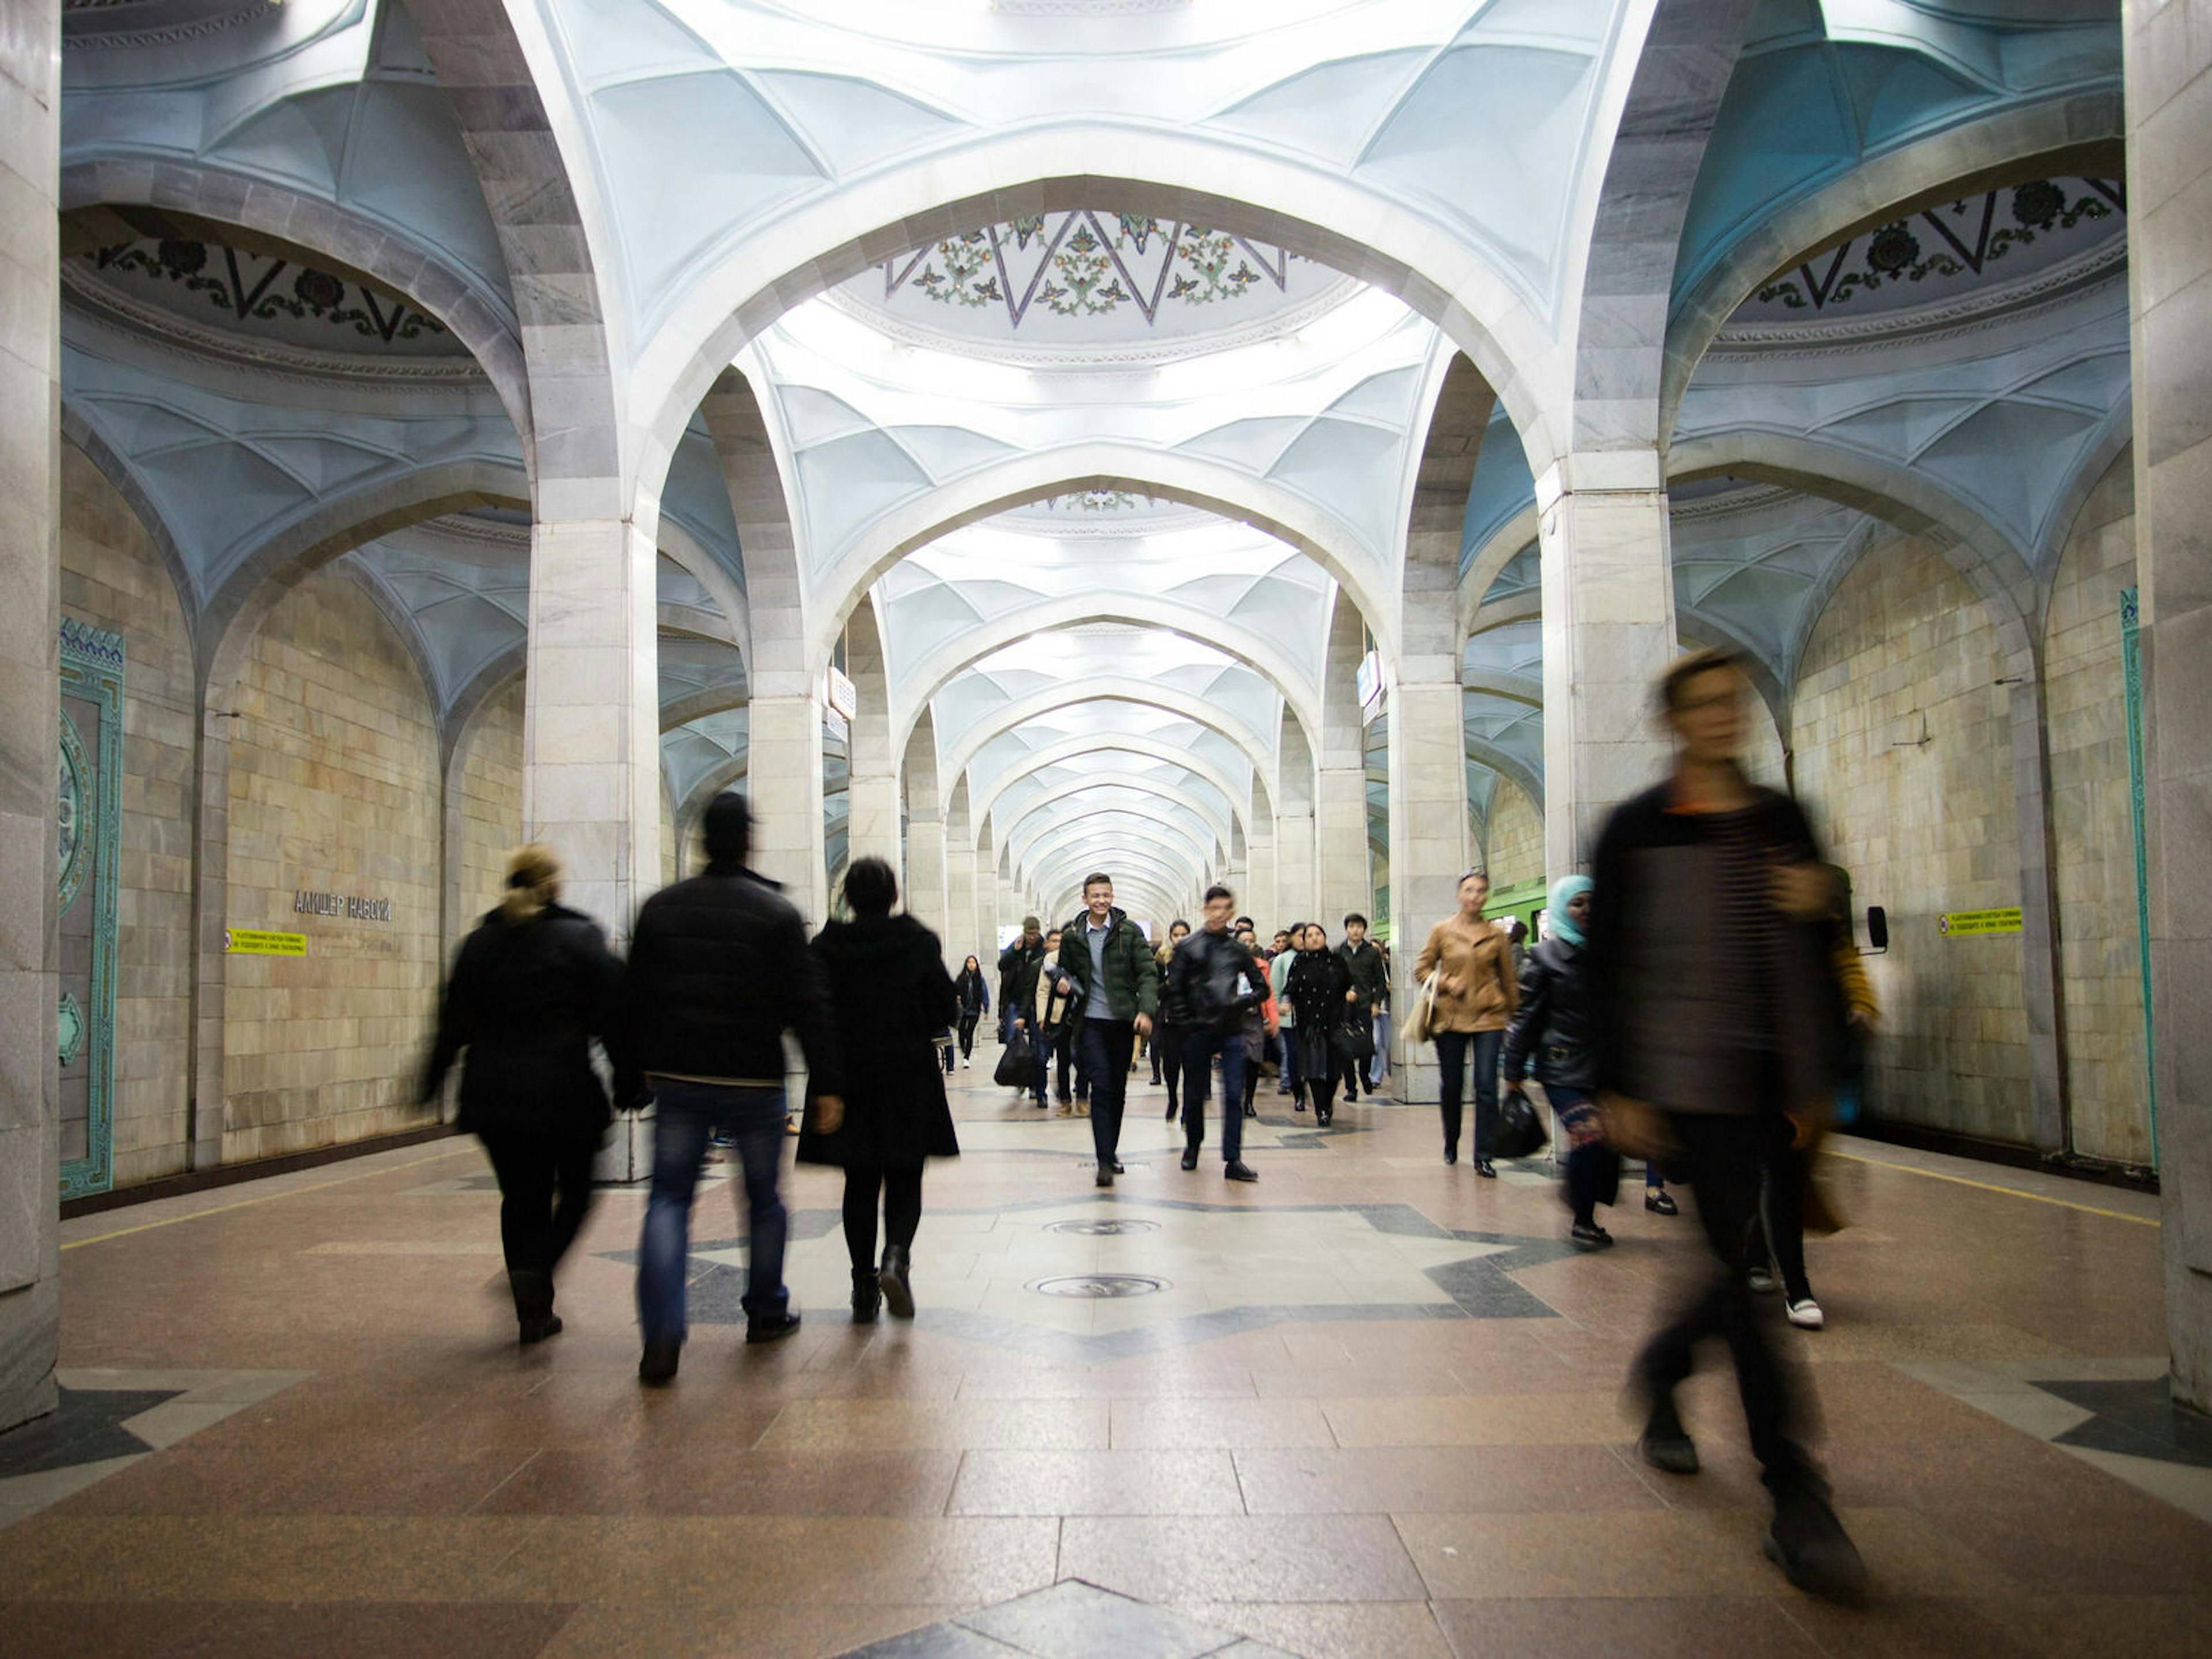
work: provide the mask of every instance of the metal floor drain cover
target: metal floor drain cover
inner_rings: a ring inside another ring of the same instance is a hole
[[[1165,1280],[1146,1275],[1109,1273],[1048,1278],[1030,1283],[1025,1288],[1040,1294],[1080,1299],[1117,1299],[1158,1293],[1170,1287]]]
[[[1158,1223],[1139,1219],[1072,1219],[1048,1224],[1042,1231],[1057,1234],[1099,1237],[1126,1236],[1154,1233],[1159,1230]]]

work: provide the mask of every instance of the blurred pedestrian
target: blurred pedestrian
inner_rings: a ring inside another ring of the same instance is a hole
[[[1481,1178],[1495,1178],[1492,1156],[1498,1114],[1498,1066],[1504,1036],[1516,1007],[1518,993],[1505,934],[1484,915],[1490,884],[1485,872],[1468,871],[1457,884],[1458,911],[1431,928],[1414,967],[1417,981],[1436,977],[1430,1024],[1441,1071],[1440,1108],[1446,1164],[1456,1164],[1463,1121],[1463,1090],[1471,1066],[1475,1099],[1475,1170]]]
[[[656,1106],[652,1180],[640,1248],[637,1292],[644,1346],[638,1376],[652,1386],[674,1378],[685,1335],[690,1213],[702,1160],[711,1133],[729,1133],[740,1156],[749,1243],[746,1342],[779,1340],[799,1328],[782,1277],[787,1220],[779,1189],[786,1105],[784,1031],[796,1033],[806,1060],[818,1123],[832,1128],[842,1109],[839,1061],[826,995],[798,912],[775,883],[748,867],[751,818],[744,796],[724,792],[707,807],[702,827],[708,863],[702,873],[659,890],[641,907],[634,934],[628,986],[628,1024]]]
[[[959,995],[945,969],[938,936],[908,914],[892,915],[898,884],[887,862],[865,857],[850,865],[843,889],[853,919],[828,922],[811,944],[832,1005],[839,1050],[845,1056],[842,1121],[803,1132],[797,1155],[802,1161],[842,1165],[845,1174],[842,1219],[851,1265],[853,1321],[871,1323],[884,1305],[896,1319],[914,1316],[910,1252],[922,1212],[923,1164],[927,1158],[958,1156],[957,1140],[935,1053],[936,1034],[953,1018]],[[876,1255],[879,1200],[884,1243],[879,1263]]]
[[[1180,1114],[1180,1095],[1183,1073],[1182,1032],[1170,1019],[1164,997],[1150,1042],[1154,1085],[1164,1084],[1167,1093],[1165,1120],[1173,1122]],[[1170,922],[1165,940],[1156,951],[1156,963],[1164,987],[1166,970],[1176,948],[1192,931],[1187,921],[1178,918]]]
[[[456,1127],[481,1138],[499,1184],[502,1249],[522,1344],[538,1343],[563,1328],[554,1306],[554,1273],[592,1206],[592,1163],[611,1120],[608,1097],[590,1057],[594,1037],[605,1045],[623,1099],[639,1089],[621,1016],[623,973],[596,922],[558,903],[562,868],[550,847],[532,842],[510,855],[501,902],[483,917],[464,942],[447,984],[419,1097],[434,1101],[456,1058],[466,1050]]]
[[[1690,1185],[1710,1253],[1689,1296],[1644,1348],[1634,1372],[1648,1413],[1639,1444],[1645,1462],[1670,1474],[1694,1474],[1698,1455],[1676,1408],[1675,1390],[1692,1373],[1695,1346],[1710,1336],[1725,1339],[1734,1362],[1751,1443],[1775,1507],[1765,1550],[1796,1586],[1819,1595],[1852,1596],[1864,1585],[1864,1565],[1828,1504],[1826,1487],[1799,1440],[1799,1398],[1810,1386],[1783,1364],[1744,1281],[1741,1251],[1784,1114],[1818,1109],[1832,1086],[1839,998],[1828,956],[1836,890],[1804,814],[1792,799],[1748,783],[1741,767],[1749,683],[1732,655],[1704,651],[1679,661],[1662,680],[1659,703],[1676,749],[1670,777],[1613,811],[1598,841],[1593,870],[1598,893],[1585,966],[1602,1111],[1620,1150],[1672,1157]]]
[[[1182,1169],[1195,1170],[1204,1139],[1205,1115],[1214,1062],[1218,1056],[1222,1073],[1222,1133],[1225,1179],[1255,1182],[1258,1176],[1241,1159],[1245,1058],[1243,1029],[1248,1013],[1261,1003],[1265,985],[1249,947],[1238,942],[1228,931],[1235,896],[1225,885],[1215,884],[1204,896],[1204,925],[1181,943],[1171,959],[1163,994],[1171,1023],[1186,1035],[1182,1113],[1186,1137]]]

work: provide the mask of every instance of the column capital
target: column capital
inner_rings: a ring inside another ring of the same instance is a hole
[[[1616,451],[1589,451],[1570,453],[1553,461],[1534,482],[1539,514],[1548,512],[1562,495],[1577,493],[1637,493],[1657,491],[1664,488],[1664,471],[1656,448]]]

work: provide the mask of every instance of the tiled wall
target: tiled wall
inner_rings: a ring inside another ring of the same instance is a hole
[[[408,652],[365,593],[335,566],[310,577],[278,603],[257,635],[240,680],[230,780],[228,921],[234,926],[303,933],[309,939],[305,959],[234,955],[228,960],[224,1160],[240,1160],[362,1138],[428,1121],[413,1098],[437,981],[441,816],[438,744],[428,696]],[[295,915],[293,894],[304,888],[390,899],[388,923]]]
[[[1838,860],[1851,871],[1858,906],[1885,905],[1891,921],[1892,952],[1867,961],[1883,1005],[1883,1031],[1870,1056],[1869,1105],[1884,1117],[2014,1143],[2031,1140],[2021,936],[1945,939],[1937,933],[1941,913],[2015,906],[2021,902],[2006,688],[1998,636],[1976,593],[1931,546],[1900,537],[1872,549],[1844,580],[1821,617],[1807,650],[1794,700],[1797,789]]]
[[[2123,453],[2093,493],[2076,522],[2058,569],[2046,625],[2046,716],[2070,1096],[2076,1149],[2095,1156],[2146,1164],[2151,1158],[2118,596],[2136,581],[2133,458]]]
[[[1506,887],[1540,877],[1545,873],[1544,823],[1527,793],[1502,776],[1493,793],[1485,848],[1486,865],[1493,889]]]
[[[460,836],[453,853],[459,869],[459,904],[448,921],[448,960],[459,939],[500,901],[508,856],[522,841],[522,796],[525,682],[520,677],[479,709],[468,734],[458,777]]]
[[[83,453],[66,441],[62,446],[61,608],[64,615],[118,635],[126,641],[113,1131],[113,1183],[119,1188],[182,1170],[185,1166],[190,1044],[195,678],[191,648],[176,591],[156,549],[131,509]]]

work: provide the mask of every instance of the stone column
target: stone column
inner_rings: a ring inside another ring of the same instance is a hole
[[[1292,919],[1281,907],[1277,871],[1276,830],[1273,815],[1267,811],[1261,787],[1255,782],[1253,793],[1253,807],[1247,830],[1248,880],[1251,891],[1249,908],[1265,935],[1285,925]]]
[[[846,672],[855,687],[856,704],[849,744],[850,775],[849,857],[854,862],[869,855],[886,860],[896,872],[902,872],[902,811],[898,758],[894,753],[884,661],[872,599],[863,599],[848,620],[845,631]]]
[[[1418,556],[1425,534],[1443,538],[1447,532],[1416,531],[1406,568],[1401,655],[1387,673],[1390,915],[1395,1010],[1408,1005],[1416,958],[1431,927],[1456,908],[1457,884],[1469,865],[1463,711],[1454,600],[1456,580],[1457,531],[1454,526],[1430,557]],[[1438,1074],[1431,1046],[1407,1044],[1395,1065],[1395,1097],[1401,1101],[1430,1102],[1437,1099]]]
[[[987,939],[979,933],[975,846],[968,814],[964,786],[957,786],[950,799],[945,827],[945,944],[951,970],[957,974],[966,955],[975,954],[986,963]]]
[[[2175,1399],[2212,1411],[2212,1071],[2205,1062],[2212,1030],[2212,890],[2202,875],[2212,856],[2207,807],[2212,791],[2212,246],[2203,234],[2212,165],[2212,35],[2203,5],[2129,0],[2124,9],[2130,211],[2129,216],[2139,595],[2145,690],[2145,803],[2151,837],[2148,916],[2166,1304]]]
[[[1575,453],[1558,461],[1536,481],[1541,561],[1547,875],[1553,880],[1585,867],[1606,817],[1614,805],[1656,781],[1669,763],[1669,749],[1651,712],[1653,686],[1669,662],[1680,654],[1674,599],[1668,502],[1656,452]]]
[[[1365,775],[1365,733],[1355,680],[1364,650],[1362,619],[1347,598],[1340,592],[1332,623],[1324,677],[1322,743],[1316,782],[1316,811],[1317,841],[1316,902],[1334,935],[1340,915],[1353,909],[1365,912],[1374,901],[1368,853],[1368,813]]]
[[[811,928],[827,917],[827,888],[822,787],[823,709],[810,691],[764,696],[757,692],[749,703],[746,793],[753,816],[753,866],[781,884]]]
[[[0,427],[7,489],[0,493],[0,567],[6,568],[9,603],[0,612],[0,678],[8,714],[0,743],[0,846],[7,848],[8,880],[0,884],[0,1034],[4,1034],[4,1088],[0,1088],[0,1430],[54,1409],[59,1314],[58,1230],[59,1135],[57,1016],[56,833],[58,726],[59,392],[58,209],[59,0],[9,0],[9,19],[0,29],[0,188],[6,191],[9,231],[0,250],[0,386],[9,416]]]
[[[1312,755],[1302,723],[1286,710],[1282,724],[1279,792],[1275,823],[1277,900],[1287,915],[1329,922],[1334,936],[1336,919],[1323,913],[1318,890],[1314,805],[1316,777]]]
[[[533,527],[525,737],[524,820],[528,836],[552,845],[568,869],[563,901],[599,920],[619,948],[642,900],[659,886],[660,787],[657,685],[657,548],[652,530],[612,519],[541,520]]]

